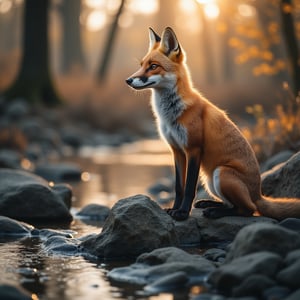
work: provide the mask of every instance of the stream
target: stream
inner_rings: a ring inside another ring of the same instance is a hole
[[[41,241],[37,238],[30,238],[26,237],[18,240],[0,240],[0,265],[1,283],[21,287],[33,294],[37,295],[38,299],[51,300],[66,300],[101,299],[105,300],[114,299],[149,299],[153,300],[186,299],[196,291],[184,291],[174,294],[163,294],[148,297],[141,294],[142,287],[128,284],[122,284],[110,281],[106,276],[107,272],[113,268],[130,264],[133,261],[119,262],[113,262],[89,261],[79,256],[48,256],[40,251]],[[147,194],[147,188],[172,174],[172,158],[165,145],[158,141],[149,140],[127,145],[117,148],[110,148],[102,147],[98,149],[90,148],[81,149],[78,156],[68,158],[64,161],[74,162],[82,168],[82,181],[78,183],[72,183],[74,198],[72,212],[74,216],[81,207],[91,203],[97,203],[112,207],[116,201],[122,198],[139,193]],[[71,230],[76,238],[87,234],[100,232],[102,224],[98,222],[86,223],[76,218],[68,227],[60,224],[43,225],[33,224],[38,228],[44,227],[49,228]]]

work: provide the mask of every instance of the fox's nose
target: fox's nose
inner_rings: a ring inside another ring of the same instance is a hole
[[[131,85],[132,81],[133,83],[133,78],[128,78],[127,80],[126,78],[126,83],[129,85]]]

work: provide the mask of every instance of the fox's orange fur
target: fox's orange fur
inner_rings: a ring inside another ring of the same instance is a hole
[[[152,106],[157,119],[159,132],[169,145],[173,153],[175,163],[176,179],[176,196],[173,208],[166,211],[175,219],[182,220],[188,217],[195,196],[197,182],[200,170],[201,179],[207,190],[216,201],[200,201],[197,206],[204,208],[204,215],[215,218],[227,215],[237,215],[250,216],[256,213],[278,219],[289,217],[300,217],[300,201],[296,199],[272,199],[261,195],[261,180],[258,163],[252,148],[236,126],[225,113],[210,102],[194,89],[185,60],[185,56],[172,29],[168,27],[164,31],[161,39],[150,27],[150,44],[148,52],[142,61],[140,69],[126,80],[129,85],[136,89],[152,88]]]

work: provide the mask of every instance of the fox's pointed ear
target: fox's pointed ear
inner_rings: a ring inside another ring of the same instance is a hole
[[[152,49],[155,44],[160,42],[161,40],[160,36],[157,34],[155,32],[150,26],[149,28],[149,49]]]
[[[166,27],[162,35],[161,46],[160,46],[164,54],[173,60],[178,61],[181,59],[182,55],[182,53],[180,45],[174,32],[171,27]]]

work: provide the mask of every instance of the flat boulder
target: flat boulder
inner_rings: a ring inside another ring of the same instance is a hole
[[[83,241],[80,247],[89,254],[104,259],[126,259],[136,257],[142,253],[151,251],[158,248],[177,245],[178,241],[173,220],[169,215],[160,208],[158,204],[153,201],[148,197],[143,195],[134,196],[119,200],[113,207],[103,226],[103,231],[99,234],[93,235]]]
[[[0,169],[0,215],[23,221],[56,221],[69,222],[72,220],[72,216],[69,211],[68,207],[71,200],[72,194],[71,190],[68,186],[50,187],[47,181],[36,175],[25,171],[8,169]]]

